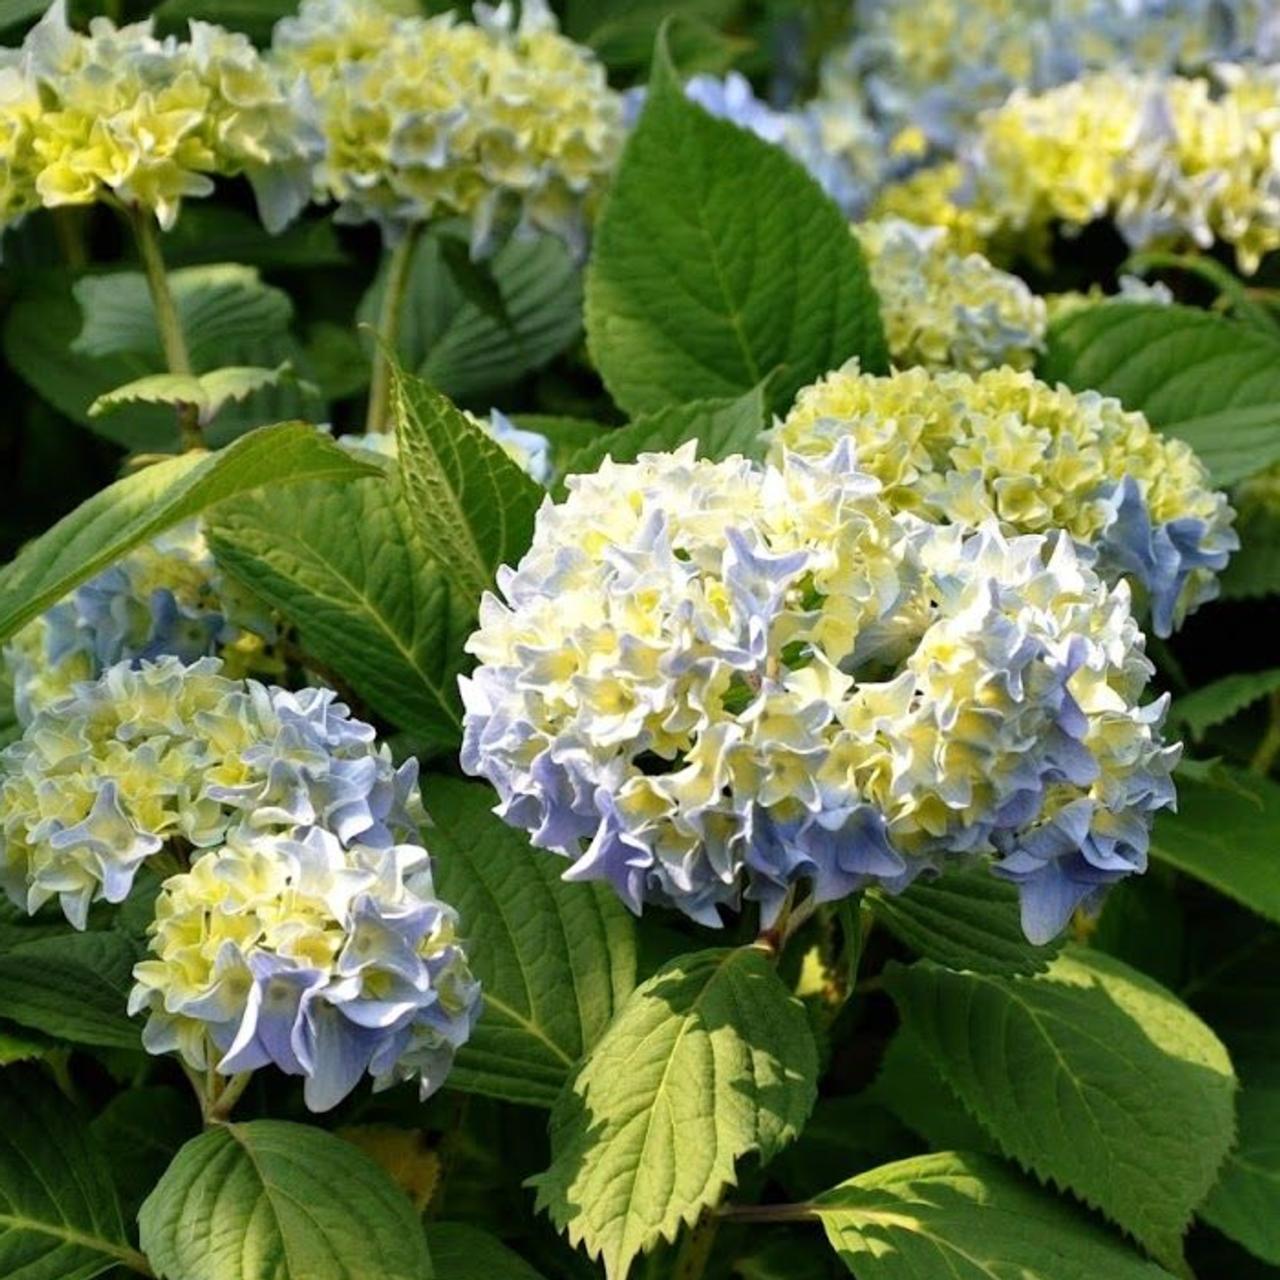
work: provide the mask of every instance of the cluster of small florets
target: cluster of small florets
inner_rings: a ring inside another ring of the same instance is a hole
[[[477,6],[477,24],[464,23],[447,14],[431,18],[390,16],[375,0],[304,0],[298,16],[277,24],[272,59],[285,75],[298,75],[312,87],[315,125],[324,138],[324,153],[316,172],[318,198],[335,202],[340,221],[376,221],[388,235],[444,215],[470,219],[474,251],[484,251],[499,226],[516,219],[519,227],[549,231],[580,247],[588,219],[619,154],[623,135],[621,99],[608,88],[604,68],[588,51],[561,36],[543,0],[525,0],[516,24],[510,6]]]
[[[998,269],[979,253],[960,254],[949,248],[946,230],[891,218],[859,224],[856,232],[867,256],[872,283],[878,296],[891,356],[895,365],[977,372],[1002,365],[1018,369],[1030,368],[1042,347],[1047,324],[1045,304],[1020,278]]]
[[[3,652],[13,683],[15,708],[19,722],[26,725],[37,711],[70,693],[78,682],[93,680],[115,663],[172,655],[189,662],[204,656],[221,656],[229,675],[265,674],[278,672],[279,660],[272,647],[277,633],[269,612],[218,570],[199,522],[192,521],[159,535],[80,587],[17,634]]]
[[[965,225],[977,239],[1044,255],[1049,231],[1058,226],[1070,234],[1099,219],[1110,219],[1134,249],[1190,243],[1205,248],[1217,242],[1233,246],[1241,270],[1253,273],[1264,255],[1280,245],[1280,67],[1218,66],[1211,77],[1158,76],[1122,71],[1101,72],[1035,96],[1020,91],[983,119],[962,166],[949,166],[929,181],[917,176],[905,190],[885,197],[881,208]]]
[[[101,16],[92,20],[86,35],[69,28],[63,0],[57,0],[17,49],[0,64],[0,218],[10,221],[33,208],[89,204],[109,196],[152,212],[164,228],[173,226],[184,198],[209,195],[213,176],[246,175],[253,185],[265,226],[278,231],[307,203],[317,142],[298,111],[298,101],[284,90],[244,35],[193,20],[188,41],[155,38],[150,21],[119,28]]]
[[[861,95],[896,149],[954,151],[965,139],[984,110],[999,106],[1018,88],[1038,92],[1070,81],[1093,69],[1123,67],[1160,72],[1202,68],[1214,60],[1254,57],[1266,60],[1280,53],[1280,18],[1266,0],[926,0],[908,5],[895,0],[866,0],[858,5],[856,38],[827,57],[822,74],[824,96]]]
[[[1110,582],[1127,577],[1145,595],[1155,633],[1167,636],[1188,612],[1217,594],[1217,576],[1238,544],[1226,495],[1214,490],[1204,467],[1186,443],[1155,432],[1140,413],[1126,412],[1114,398],[1045,385],[1027,372],[996,368],[975,377],[961,372],[909,370],[882,377],[861,374],[855,362],[803,391],[774,435],[775,458],[792,451],[819,456],[840,440],[851,440],[859,463],[884,484],[886,497],[896,509],[971,528],[994,519],[1009,533],[1044,533],[1064,529]]]
[[[118,665],[35,716],[22,738],[0,754],[0,887],[32,912],[55,897],[74,926],[83,927],[93,900],[124,901],[141,867],[189,859],[191,868],[162,884],[151,931],[153,958],[137,965],[129,1011],[149,1013],[143,1044],[154,1053],[177,1051],[191,1067],[231,1074],[271,1064],[306,1078],[306,1101],[317,1111],[332,1106],[367,1072],[383,1083],[416,1073],[427,1091],[439,1084],[476,1013],[477,990],[455,937],[456,916],[433,894],[428,855],[419,845],[415,761],[397,769],[369,726],[355,720],[328,689],[293,692],[223,677],[217,660],[155,662]]]
[[[775,465],[696,460],[692,446],[568,479],[568,499],[540,511],[531,550],[483,602],[480,628],[468,644],[480,664],[463,686],[466,710],[463,767],[496,786],[500,816],[571,861],[567,880],[607,880],[634,911],[646,902],[673,903],[696,920],[716,925],[720,908],[758,899],[768,920],[797,881],[810,881],[818,899],[835,899],[874,881],[895,890],[951,859],[986,852],[1021,888],[1028,936],[1047,939],[1102,886],[1144,866],[1151,810],[1171,801],[1172,751],[1158,740],[1163,704],[1137,705],[1150,672],[1124,584],[1108,589],[1066,538],[1006,537],[993,521],[976,533],[893,512],[874,478],[857,470],[848,438],[822,457],[784,454]]]

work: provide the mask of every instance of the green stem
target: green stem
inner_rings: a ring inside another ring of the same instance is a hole
[[[704,1213],[690,1230],[683,1236],[671,1276],[671,1280],[702,1280],[711,1258],[719,1227],[719,1219],[713,1211]]]
[[[365,431],[369,433],[385,431],[389,414],[392,362],[395,356],[399,336],[401,316],[409,282],[414,255],[422,229],[422,223],[408,227],[399,241],[390,252],[378,319]]]
[[[180,317],[170,288],[157,233],[157,225],[152,215],[140,206],[132,206],[129,211],[130,219],[143,268],[168,369],[173,375],[190,376],[193,371]],[[183,451],[204,447],[197,406],[184,404],[178,407],[178,424]]]
[[[203,1074],[183,1062],[182,1067],[196,1095],[200,1107],[202,1120],[206,1127],[227,1122],[235,1106],[247,1087],[253,1075],[251,1071],[237,1074],[224,1084],[224,1078],[218,1075],[214,1066],[215,1049],[210,1041],[206,1046],[208,1056],[208,1064]]]
[[[1260,743],[1250,762],[1250,771],[1263,778],[1269,775],[1280,752],[1280,691],[1272,693],[1269,702],[1269,715],[1268,726]]]
[[[252,1079],[253,1071],[245,1071],[234,1076],[223,1086],[219,1086],[219,1090],[208,1109],[205,1122],[212,1124],[227,1123],[234,1108]]]
[[[84,218],[85,212],[82,208],[63,206],[51,210],[55,236],[67,266],[74,271],[80,271],[88,264],[88,258],[84,237]]]
[[[719,1219],[747,1222],[786,1224],[816,1220],[818,1216],[810,1204],[794,1204],[762,1205],[725,1205],[714,1211]]]

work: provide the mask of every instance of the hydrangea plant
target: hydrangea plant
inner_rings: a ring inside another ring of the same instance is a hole
[[[261,5],[0,3],[1,428],[0,707],[0,1277],[169,1280],[971,1280],[1250,1280],[1280,1266],[1273,998],[1280,985],[1280,683],[1272,611],[1280,580],[1276,23],[1261,0],[1072,0],[768,5],[317,0]]]

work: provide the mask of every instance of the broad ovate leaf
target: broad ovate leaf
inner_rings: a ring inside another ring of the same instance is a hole
[[[379,471],[378,466],[350,455],[308,423],[285,423],[253,431],[217,453],[192,452],[159,462],[104,488],[29,544],[0,573],[0,639],[7,638],[79,584],[92,577],[139,543],[227,498],[266,485],[277,486],[316,478],[353,479]]]
[[[587,280],[587,334],[592,355],[615,401],[632,416],[699,399],[742,396],[769,377],[769,408],[786,408],[799,388],[856,355],[870,371],[885,371],[887,357],[878,304],[858,245],[844,217],[803,168],[781,150],[724,120],[715,119],[687,98],[661,41],[644,110],[629,140],[599,223]]]
[[[751,947],[705,951],[672,960],[638,988],[558,1100],[551,1119],[552,1165],[536,1179],[539,1205],[574,1242],[602,1260],[608,1280],[622,1280],[635,1257],[690,1224],[737,1179],[736,1161],[752,1152],[765,1162],[798,1134],[816,1100],[817,1049],[802,1005],[785,989],[766,951]]]
[[[121,1265],[145,1271],[146,1261],[130,1244],[107,1166],[88,1136],[87,1127],[46,1075],[34,1068],[7,1067],[0,1071],[0,1274],[10,1280],[90,1280]]]
[[[895,1162],[866,1172],[817,1197],[812,1206],[838,1256],[859,1280],[925,1280],[945,1276],[950,1280],[1111,1280],[1166,1280],[1169,1274],[1063,1201],[1030,1184],[1002,1162],[978,1155],[944,1152]]]
[[[884,978],[910,1034],[917,1039],[944,1080],[1009,1157],[1101,1210],[1167,1266],[1178,1266],[1182,1235],[1194,1210],[1212,1186],[1234,1137],[1235,1078],[1228,1054],[1211,1029],[1164,988],[1104,953],[1068,948],[1043,976],[1015,977],[953,972],[930,963],[889,967]]]
[[[607,886],[565,883],[560,876],[566,864],[552,854],[532,848],[525,834],[508,826],[491,812],[494,797],[486,786],[428,775],[422,789],[431,820],[424,839],[433,852],[436,884],[442,896],[460,911],[474,973],[484,988],[484,1012],[468,1043],[459,1052],[449,1083],[453,1087],[532,1105],[551,1106],[580,1059],[591,1050],[634,989],[636,973],[635,923]]]
[[[1220,485],[1231,485],[1280,460],[1280,337],[1196,308],[1151,304],[1111,303],[1075,311],[1053,326],[1037,373],[1048,382],[1064,382],[1077,391],[1096,390],[1119,399],[1127,409],[1141,411],[1156,427],[1191,444]]]
[[[409,1201],[382,1169],[356,1147],[315,1127],[268,1120],[213,1127],[183,1146],[139,1212],[141,1244],[160,1280],[430,1280],[433,1274],[422,1226]]]
[[[866,898],[878,921],[919,955],[950,968],[1005,974],[1038,972],[1046,968],[1061,945],[1037,946],[1028,942],[1022,929],[1017,887],[994,877],[988,869],[980,867],[949,872],[936,879],[920,879],[898,896],[875,889]]]
[[[738,454],[750,457],[760,453],[760,437],[765,425],[764,400],[761,388],[755,388],[741,396],[731,399],[707,400],[665,408],[640,417],[625,427],[601,431],[590,442],[570,456],[564,468],[565,474],[590,473],[597,470],[606,457],[618,463],[634,462],[643,453],[673,451],[688,441],[697,440],[697,456],[717,461]]]
[[[1153,833],[1151,856],[1209,885],[1274,923],[1280,922],[1280,786],[1269,779],[1221,765],[1203,781],[1180,776],[1178,812],[1159,815]]]
[[[400,469],[405,497],[424,547],[461,591],[478,603],[500,565],[516,563],[532,538],[533,518],[545,492],[511,458],[497,442],[430,385],[396,367],[393,372],[393,399]]]
[[[422,750],[457,751],[463,714],[456,680],[469,664],[462,645],[474,626],[477,599],[463,594],[422,542],[419,525],[410,512],[399,477],[395,474],[345,482],[319,482],[248,494],[221,504],[207,521],[211,545],[219,564],[294,624],[306,654],[337,676],[383,718],[411,734]]]

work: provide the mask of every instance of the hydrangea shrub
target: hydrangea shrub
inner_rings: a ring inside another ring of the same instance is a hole
[[[250,6],[63,0],[0,9],[0,343],[5,351],[0,596],[0,1277],[180,1280],[829,1280],[1237,1278],[1279,1268],[1275,994],[1280,987],[1280,677],[1272,606],[1280,585],[1280,295],[1275,143],[1280,26],[1263,0],[1070,0],[709,6],[317,0]]]

